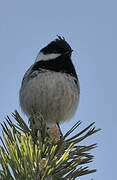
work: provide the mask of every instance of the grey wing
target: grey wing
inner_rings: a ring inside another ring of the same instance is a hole
[[[39,73],[44,73],[46,70],[47,72],[47,70],[40,68],[37,70],[33,70],[33,66],[35,65],[32,65],[26,72],[24,75],[22,82],[22,86],[26,85],[24,84],[26,83],[30,80],[36,77],[36,75],[37,77]]]
[[[26,72],[24,75],[23,79],[22,80],[22,87],[24,85],[26,81],[28,81],[29,78],[32,70],[33,64]]]

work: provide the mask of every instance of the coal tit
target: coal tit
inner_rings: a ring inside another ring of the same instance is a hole
[[[25,114],[29,117],[37,113],[41,113],[47,125],[54,125],[52,124],[63,122],[70,119],[72,117],[76,110],[78,105],[79,100],[80,88],[78,78],[73,64],[71,58],[72,50],[70,46],[63,37],[58,36],[55,40],[51,42],[46,46],[40,50],[39,54],[37,56],[36,60],[32,66],[28,69],[23,78],[22,83],[20,90],[20,96],[19,94],[21,108]]]

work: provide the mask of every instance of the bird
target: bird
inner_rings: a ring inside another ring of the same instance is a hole
[[[79,103],[80,91],[79,79],[77,74],[73,63],[71,57],[73,51],[71,47],[65,39],[64,37],[58,36],[52,41],[39,51],[35,61],[27,71],[24,75],[21,85],[19,96],[20,105],[22,110],[29,118],[33,115],[37,113],[42,114],[44,120],[49,127],[55,124],[59,124],[60,123],[71,119],[75,112]]]

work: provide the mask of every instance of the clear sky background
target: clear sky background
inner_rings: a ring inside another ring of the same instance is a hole
[[[117,38],[117,1],[111,0],[52,0],[48,1],[37,0],[33,1],[25,0],[16,1],[16,0],[5,1],[0,0],[0,5],[0,115],[1,123],[6,115],[11,115],[15,108],[20,112],[23,118],[27,121],[27,119],[21,112],[19,105],[19,98],[18,98],[21,81],[24,74],[27,69],[34,61],[39,50],[51,41],[55,39],[57,34],[65,37],[74,50],[72,58],[79,76],[81,90],[80,103],[77,112],[72,120],[63,124],[62,127],[63,134],[78,120],[82,120],[81,130],[95,120],[96,123],[96,127],[103,130],[84,141],[84,143],[98,143],[98,148],[91,152],[96,156],[93,162],[90,166],[90,168],[97,168],[97,172],[93,174],[81,177],[80,180],[91,180],[92,177],[95,180],[115,180],[117,177],[116,173],[117,165],[117,119]]]

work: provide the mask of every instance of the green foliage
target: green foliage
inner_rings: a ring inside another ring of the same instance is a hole
[[[33,128],[29,128],[20,116],[16,110],[13,115],[17,123],[18,124],[14,124],[9,117],[6,118],[7,124],[4,122],[2,125],[3,131],[3,139],[0,137],[2,144],[0,148],[0,162],[1,166],[0,175],[0,180],[48,180],[73,180],[77,177],[91,173],[97,170],[89,170],[86,164],[92,162],[93,156],[88,152],[92,149],[96,147],[96,143],[88,146],[84,146],[79,145],[79,142],[100,130],[93,127],[94,123],[91,124],[86,128],[72,137],[67,137],[82,123],[79,121],[61,138],[56,143],[52,137],[50,137],[46,130],[46,126],[44,121],[41,115],[36,116],[29,120],[32,122],[37,120],[41,122],[40,123],[41,130],[37,134],[36,138]]]

